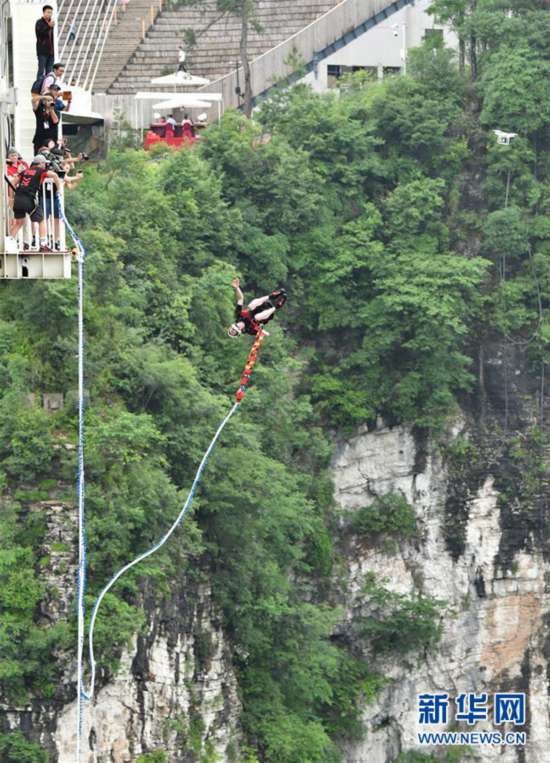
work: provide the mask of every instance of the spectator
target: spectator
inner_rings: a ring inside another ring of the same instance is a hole
[[[76,40],[76,27],[73,21],[70,25],[69,30],[67,43],[74,43]]]
[[[17,150],[13,148],[9,148],[6,160],[6,175],[8,182],[8,202],[11,209],[15,190],[18,184],[19,170],[19,156]]]
[[[38,194],[42,185],[46,179],[50,179],[55,183],[57,190],[61,191],[61,182],[56,173],[47,169],[47,158],[41,155],[36,155],[33,159],[30,168],[21,173],[19,183],[15,191],[13,207],[14,217],[10,227],[10,234],[14,239],[23,224],[27,213],[32,221],[39,224],[40,252],[52,252],[47,244],[46,227],[42,210],[38,200]]]
[[[42,95],[46,94],[50,88],[54,85],[58,85],[62,78],[65,69],[64,64],[60,63],[55,63],[52,70],[45,77],[42,83],[41,94]]]
[[[45,95],[51,97],[52,99],[53,106],[58,117],[62,111],[66,109],[64,102],[61,96],[61,87],[57,84],[53,84]]]
[[[9,147],[6,160],[7,168],[7,176],[13,184],[17,184],[19,174],[30,167],[24,160],[14,147]]]
[[[57,146],[54,140],[49,140],[46,145],[40,147],[39,154],[45,157],[48,161],[51,169],[60,178],[62,185],[70,190],[74,189],[83,178],[83,172],[78,172],[75,176],[71,177],[67,174],[73,165],[75,160],[70,156],[70,152],[62,146]],[[61,250],[61,237],[62,197],[54,183],[53,194],[47,188],[45,200],[45,208],[44,210],[46,217],[53,217],[54,223],[54,235],[55,239],[54,248],[57,252]],[[49,185],[52,182],[48,180],[45,182]],[[52,203],[52,194],[53,196],[53,206]]]
[[[13,208],[13,202],[16,189],[19,183],[19,177],[21,173],[29,169],[29,165],[24,161],[19,153],[14,147],[9,147],[7,155],[7,162],[8,198],[8,203],[10,210]],[[24,242],[24,250],[29,250],[31,245],[27,242]]]
[[[25,162],[21,154],[19,152],[18,155],[18,170],[20,174],[23,170],[29,169],[29,163]]]
[[[47,179],[45,182],[45,203],[42,203],[42,210],[46,218],[53,217],[53,227],[54,243],[53,248],[58,251],[61,249],[60,234],[61,206],[61,195],[58,191],[58,187],[54,185]],[[51,140],[38,149],[38,154],[46,159],[49,165],[50,170],[59,176],[62,185],[65,177],[65,169],[63,161],[63,152],[56,147],[55,141]]]
[[[34,152],[38,153],[38,148],[50,140],[56,141],[58,134],[58,129],[59,119],[58,112],[54,104],[54,98],[49,94],[36,99],[33,103],[33,109],[35,113],[36,123],[36,130],[33,139]],[[54,85],[52,88],[58,87]]]
[[[126,12],[129,1],[130,0],[120,0],[122,6],[123,12]]]
[[[173,115],[171,113],[166,120],[168,125],[171,125],[172,128],[175,129],[177,125],[177,123]]]
[[[53,8],[49,4],[42,7],[43,16],[36,22],[35,28],[36,40],[36,49],[38,64],[37,79],[41,78],[51,71],[54,64],[54,31]]]
[[[180,44],[178,51],[178,67],[177,71],[179,72],[181,71],[187,74],[188,72],[186,64],[186,52],[184,48]]]
[[[184,114],[184,117],[182,121],[182,133],[184,138],[189,139],[193,139],[195,136],[195,127],[188,114]]]

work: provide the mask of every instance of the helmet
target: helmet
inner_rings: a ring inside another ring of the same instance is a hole
[[[237,323],[233,323],[229,328],[227,333],[230,337],[234,338],[239,336],[242,334],[242,330],[238,325]]]

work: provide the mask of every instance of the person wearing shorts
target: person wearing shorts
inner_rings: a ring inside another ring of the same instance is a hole
[[[57,174],[47,169],[48,160],[41,154],[35,156],[29,169],[20,173],[19,182],[14,195],[13,209],[14,219],[11,224],[10,234],[14,239],[23,224],[27,213],[30,217],[31,221],[39,224],[40,252],[49,252],[53,251],[47,246],[46,228],[43,211],[40,205],[38,197],[42,184],[46,179],[50,179],[55,183],[57,190],[61,191],[61,182]]]

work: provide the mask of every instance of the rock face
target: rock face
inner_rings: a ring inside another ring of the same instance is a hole
[[[534,511],[541,510],[540,497],[532,502],[531,512],[516,519],[517,531],[510,531],[513,495],[502,495],[496,485],[504,484],[502,462],[485,460],[483,469],[478,469],[468,492],[459,490],[456,473],[443,458],[444,448],[416,441],[411,431],[401,427],[391,429],[381,426],[374,431],[363,430],[337,448],[333,463],[336,500],[341,507],[353,511],[389,492],[401,492],[415,509],[419,537],[385,553],[354,538],[348,551],[349,577],[346,610],[350,623],[362,603],[361,589],[368,571],[386,579],[386,587],[401,594],[416,591],[447,601],[441,641],[430,653],[385,658],[374,666],[390,681],[363,713],[367,734],[362,742],[345,745],[346,763],[392,763],[401,752],[416,749],[428,754],[432,749],[418,745],[417,731],[454,729],[452,712],[454,697],[461,692],[521,691],[528,694],[527,723],[520,729],[527,732],[527,747],[473,747],[474,760],[507,763],[542,763],[549,760],[550,734],[548,675],[550,600],[546,581],[550,569],[537,533],[525,532]],[[449,692],[451,713],[448,724],[435,727],[418,727],[417,693]],[[461,498],[460,543],[456,541],[457,532],[449,512],[457,510],[457,493]],[[496,729],[490,720],[473,727],[458,724],[462,730]],[[459,422],[450,436],[450,443],[458,437],[466,422]],[[515,537],[516,543],[502,543],[505,538]]]
[[[85,761],[123,763],[135,761],[138,754],[162,750],[170,761],[194,761],[204,752],[225,760],[237,746],[238,739],[237,726],[240,708],[229,652],[212,603],[209,588],[202,585],[192,606],[175,596],[167,606],[148,614],[149,629],[146,636],[136,637],[131,646],[124,654],[116,678],[98,691],[94,705],[86,705],[83,738],[87,740]],[[55,740],[59,763],[73,763],[75,746],[76,706],[73,702],[58,717]]]
[[[123,653],[116,676],[108,684],[97,683],[95,703],[85,705],[82,763],[131,763],[142,753],[163,751],[167,761],[187,763],[200,759],[232,760],[238,750],[240,705],[230,651],[208,586],[176,578],[170,599],[157,608],[145,589],[142,598],[147,632],[134,638],[132,644]],[[29,707],[0,707],[3,729],[20,729],[48,753],[50,763],[74,763],[76,747],[76,702],[67,702],[76,685],[73,651],[57,656],[69,669],[62,679],[56,697],[49,702],[35,702]],[[48,500],[31,507],[45,519],[45,533],[39,556],[45,560],[41,575],[48,588],[40,609],[40,618],[49,625],[68,617],[73,604],[76,568],[73,507]],[[96,659],[101,670],[103,656],[98,652]]]

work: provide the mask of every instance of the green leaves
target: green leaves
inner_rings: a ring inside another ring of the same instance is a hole
[[[406,538],[414,537],[416,530],[416,520],[414,510],[401,493],[388,493],[375,498],[371,505],[362,507],[351,514],[350,530],[360,536],[374,536],[382,534]]]
[[[550,79],[550,62],[535,48],[530,45],[513,40],[513,44],[503,46],[492,54],[481,78],[481,86],[484,97],[483,108],[480,118],[483,124],[489,127],[526,134],[532,134],[544,128],[550,120],[550,89],[548,83]]]
[[[5,763],[48,763],[48,753],[37,744],[27,741],[20,731],[16,731],[6,734],[0,734],[0,751],[2,759]]]
[[[433,646],[439,638],[441,630],[439,620],[444,601],[416,594],[410,596],[395,593],[378,584],[373,575],[369,575],[365,584],[363,592],[369,613],[356,622],[359,635],[366,640],[367,647],[378,653],[389,653],[393,652],[404,654]]]

